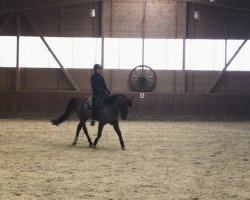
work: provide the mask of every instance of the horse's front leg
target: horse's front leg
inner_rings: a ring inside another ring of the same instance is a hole
[[[116,132],[119,138],[120,143],[122,151],[123,150],[125,150],[125,146],[122,136],[119,126],[119,122],[117,121],[112,124],[114,128],[114,129]]]
[[[88,133],[87,126],[86,128],[86,124],[84,121],[82,128],[83,126],[83,130],[87,138],[89,143],[89,147],[92,147],[92,141]]]
[[[95,148],[97,144],[99,139],[100,139],[100,138],[102,134],[102,132],[104,125],[103,123],[99,122],[98,129],[98,133],[96,138],[94,142],[94,146]]]
[[[83,125],[83,122],[80,122],[77,127],[76,134],[74,140],[72,144],[75,145],[77,144],[79,133]]]

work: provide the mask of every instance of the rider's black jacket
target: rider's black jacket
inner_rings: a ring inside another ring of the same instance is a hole
[[[102,75],[97,73],[94,73],[91,77],[91,84],[93,91],[93,96],[94,96],[98,95],[96,96],[102,97],[108,95],[110,93],[108,89],[107,88],[105,81]]]

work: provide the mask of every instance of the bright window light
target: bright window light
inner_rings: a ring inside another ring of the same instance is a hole
[[[45,39],[54,53],[61,63],[65,68],[92,68],[95,63],[101,63],[101,38],[73,38],[65,37],[67,38],[61,37],[62,38],[56,37],[46,37]],[[60,68],[60,67],[45,45],[39,37],[21,37],[20,50],[20,62],[22,67],[41,67]]]
[[[180,70],[182,69],[183,55],[183,40],[179,39],[168,39],[167,42],[167,69],[172,70]]]
[[[120,40],[120,68],[123,69],[132,69],[137,66],[142,64],[142,39],[135,39],[123,38],[121,39]]]
[[[239,71],[250,71],[250,44],[249,40],[248,40],[244,47],[242,49],[239,55]]]
[[[23,67],[37,67],[35,68],[42,67],[48,67],[48,51],[46,47],[42,41],[39,37],[20,37],[20,66]]]
[[[183,45],[183,41],[180,39],[145,39],[145,51],[144,64],[149,66],[153,68],[154,69],[163,69],[178,70],[182,69],[182,63]]]
[[[120,65],[120,39],[118,38],[105,38],[104,53],[104,64],[105,68],[116,69],[118,69]]]
[[[196,39],[194,40],[186,40],[186,69],[189,70],[219,70],[223,68],[225,64],[225,42],[222,41],[224,40],[204,40]]]
[[[91,68],[93,67],[95,63],[101,63],[101,39],[99,38],[73,38],[73,49],[72,54],[73,64],[72,64],[74,68]]]
[[[221,71],[225,66],[225,40],[213,40],[214,42],[214,69],[212,70]]]
[[[45,39],[51,48],[54,53],[61,63],[65,68],[72,68],[72,38],[68,38],[50,37],[46,37]],[[60,67],[51,54],[50,52],[49,54],[49,59],[48,57],[49,67],[51,68]]]
[[[0,66],[3,67],[16,67],[16,48],[17,42],[16,37],[8,36],[1,36],[0,39]]]
[[[167,65],[167,39],[145,39],[144,42],[144,64],[152,68],[153,69],[166,69]]]
[[[248,40],[247,43],[243,46],[241,50],[238,54],[234,59],[230,65],[228,66],[227,71],[250,71],[250,53],[249,55],[250,49],[250,45]],[[243,41],[244,40],[228,40],[227,51],[227,62],[231,59],[234,54]]]
[[[101,63],[101,38],[80,38],[46,37],[45,39],[48,43],[55,54],[65,68],[92,68],[95,63]],[[186,70],[222,70],[225,65],[225,40],[214,40],[188,39],[186,42]],[[182,70],[183,39],[144,39],[144,64],[149,66],[154,69],[175,70]],[[142,64],[142,39],[128,38],[105,38],[104,53],[104,64],[105,68],[116,69],[132,69],[137,66]],[[39,37],[20,37],[20,67],[40,67],[44,68],[48,67],[55,68],[59,68],[59,66],[45,45]],[[16,67],[16,37],[0,36],[0,67]],[[250,71],[250,43],[248,41],[226,70],[230,71]],[[227,40],[227,63],[243,41],[244,40]]]
[[[229,61],[232,57],[238,48],[241,44],[243,40],[228,40],[227,43],[227,62],[229,62]],[[239,53],[234,59],[229,66],[228,65],[227,71],[238,71],[239,69]]]

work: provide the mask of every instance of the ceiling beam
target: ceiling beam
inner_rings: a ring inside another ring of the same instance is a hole
[[[205,5],[211,6],[224,8],[228,9],[232,9],[237,10],[250,12],[250,9],[241,7],[236,7],[229,4],[229,2],[223,3],[210,2],[212,3],[208,2],[210,1],[198,0],[182,0],[180,1],[191,3]]]
[[[7,12],[18,11],[31,10],[45,8],[62,6],[78,4],[81,4],[93,2],[101,1],[103,0],[35,0],[37,1],[31,0],[1,0],[0,5],[0,13]]]

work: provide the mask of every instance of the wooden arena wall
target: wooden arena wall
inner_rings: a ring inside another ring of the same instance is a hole
[[[167,116],[191,116],[226,117],[250,117],[250,95],[244,95],[236,94],[232,95],[228,94],[173,94],[153,93],[151,92],[145,93],[145,98],[141,99],[139,93],[134,92],[123,93],[129,97],[133,96],[133,106],[130,112],[130,117],[143,118],[148,116],[152,117]],[[57,91],[17,91],[19,92],[8,90],[10,91],[0,91],[0,117],[52,117],[61,115],[64,111],[69,100],[74,97],[85,98],[91,96],[90,92]]]
[[[219,72],[213,71],[186,71],[186,94],[182,93],[183,85],[183,77],[181,71],[176,71],[156,70],[157,78],[156,88],[151,92],[147,92],[144,99],[140,99],[140,93],[132,92],[128,81],[130,70],[117,70],[105,69],[104,74],[108,86],[113,94],[118,93],[123,93],[134,98],[134,104],[131,114],[135,116],[156,115],[193,115],[212,116],[227,115],[250,116],[250,79],[249,81],[250,72],[227,72],[215,88],[212,94],[205,94],[205,91]],[[25,68],[21,68],[21,91],[15,91],[15,68],[0,68],[0,116],[53,115],[61,113],[64,110],[68,100],[73,97],[79,97],[83,98],[91,96],[90,79],[91,73],[91,69],[68,69],[69,72],[81,88],[81,92],[75,92],[73,88],[60,69],[48,69],[43,68],[39,69]]]
[[[60,68],[20,68],[20,86],[21,90],[57,90],[61,91],[74,89]],[[223,94],[250,94],[250,72],[244,71],[227,71],[223,76],[212,92]],[[155,89],[151,92],[158,93],[183,93],[183,72],[180,70],[155,70],[157,79]],[[186,93],[204,93],[218,74],[220,71],[188,71],[185,72],[185,86]],[[131,70],[121,69],[104,69],[104,75],[107,85],[112,92],[131,92],[132,90],[129,83],[129,74]],[[82,91],[91,92],[90,79],[92,71],[91,69],[71,69],[67,69]],[[0,90],[15,90],[15,78],[16,68],[8,68],[0,67]]]
[[[191,3],[187,0],[148,0],[145,9],[145,0],[103,0],[104,18],[104,22],[102,27],[102,2],[96,2],[36,9],[27,10],[34,20],[44,36],[67,37],[101,37],[103,28],[105,37],[132,38],[166,38],[195,38],[218,39],[241,39],[250,38],[249,32],[250,20],[250,4],[249,0],[217,0],[216,4],[224,6],[214,6],[206,0],[201,0],[195,1],[201,3]],[[26,0],[23,5],[17,0],[9,1],[5,0],[5,4],[0,4],[0,25],[3,24],[9,13],[1,11],[28,7],[37,7],[36,2],[30,0]],[[22,14],[21,21],[21,35],[24,36],[37,35],[37,34]],[[16,35],[17,19],[15,14],[2,32],[1,35]],[[93,7],[96,11],[96,18],[90,18],[90,11]],[[200,15],[200,20],[194,20],[194,11],[199,11]],[[44,0],[44,5],[51,4],[52,1]],[[233,8],[243,8],[241,9],[231,9]]]

